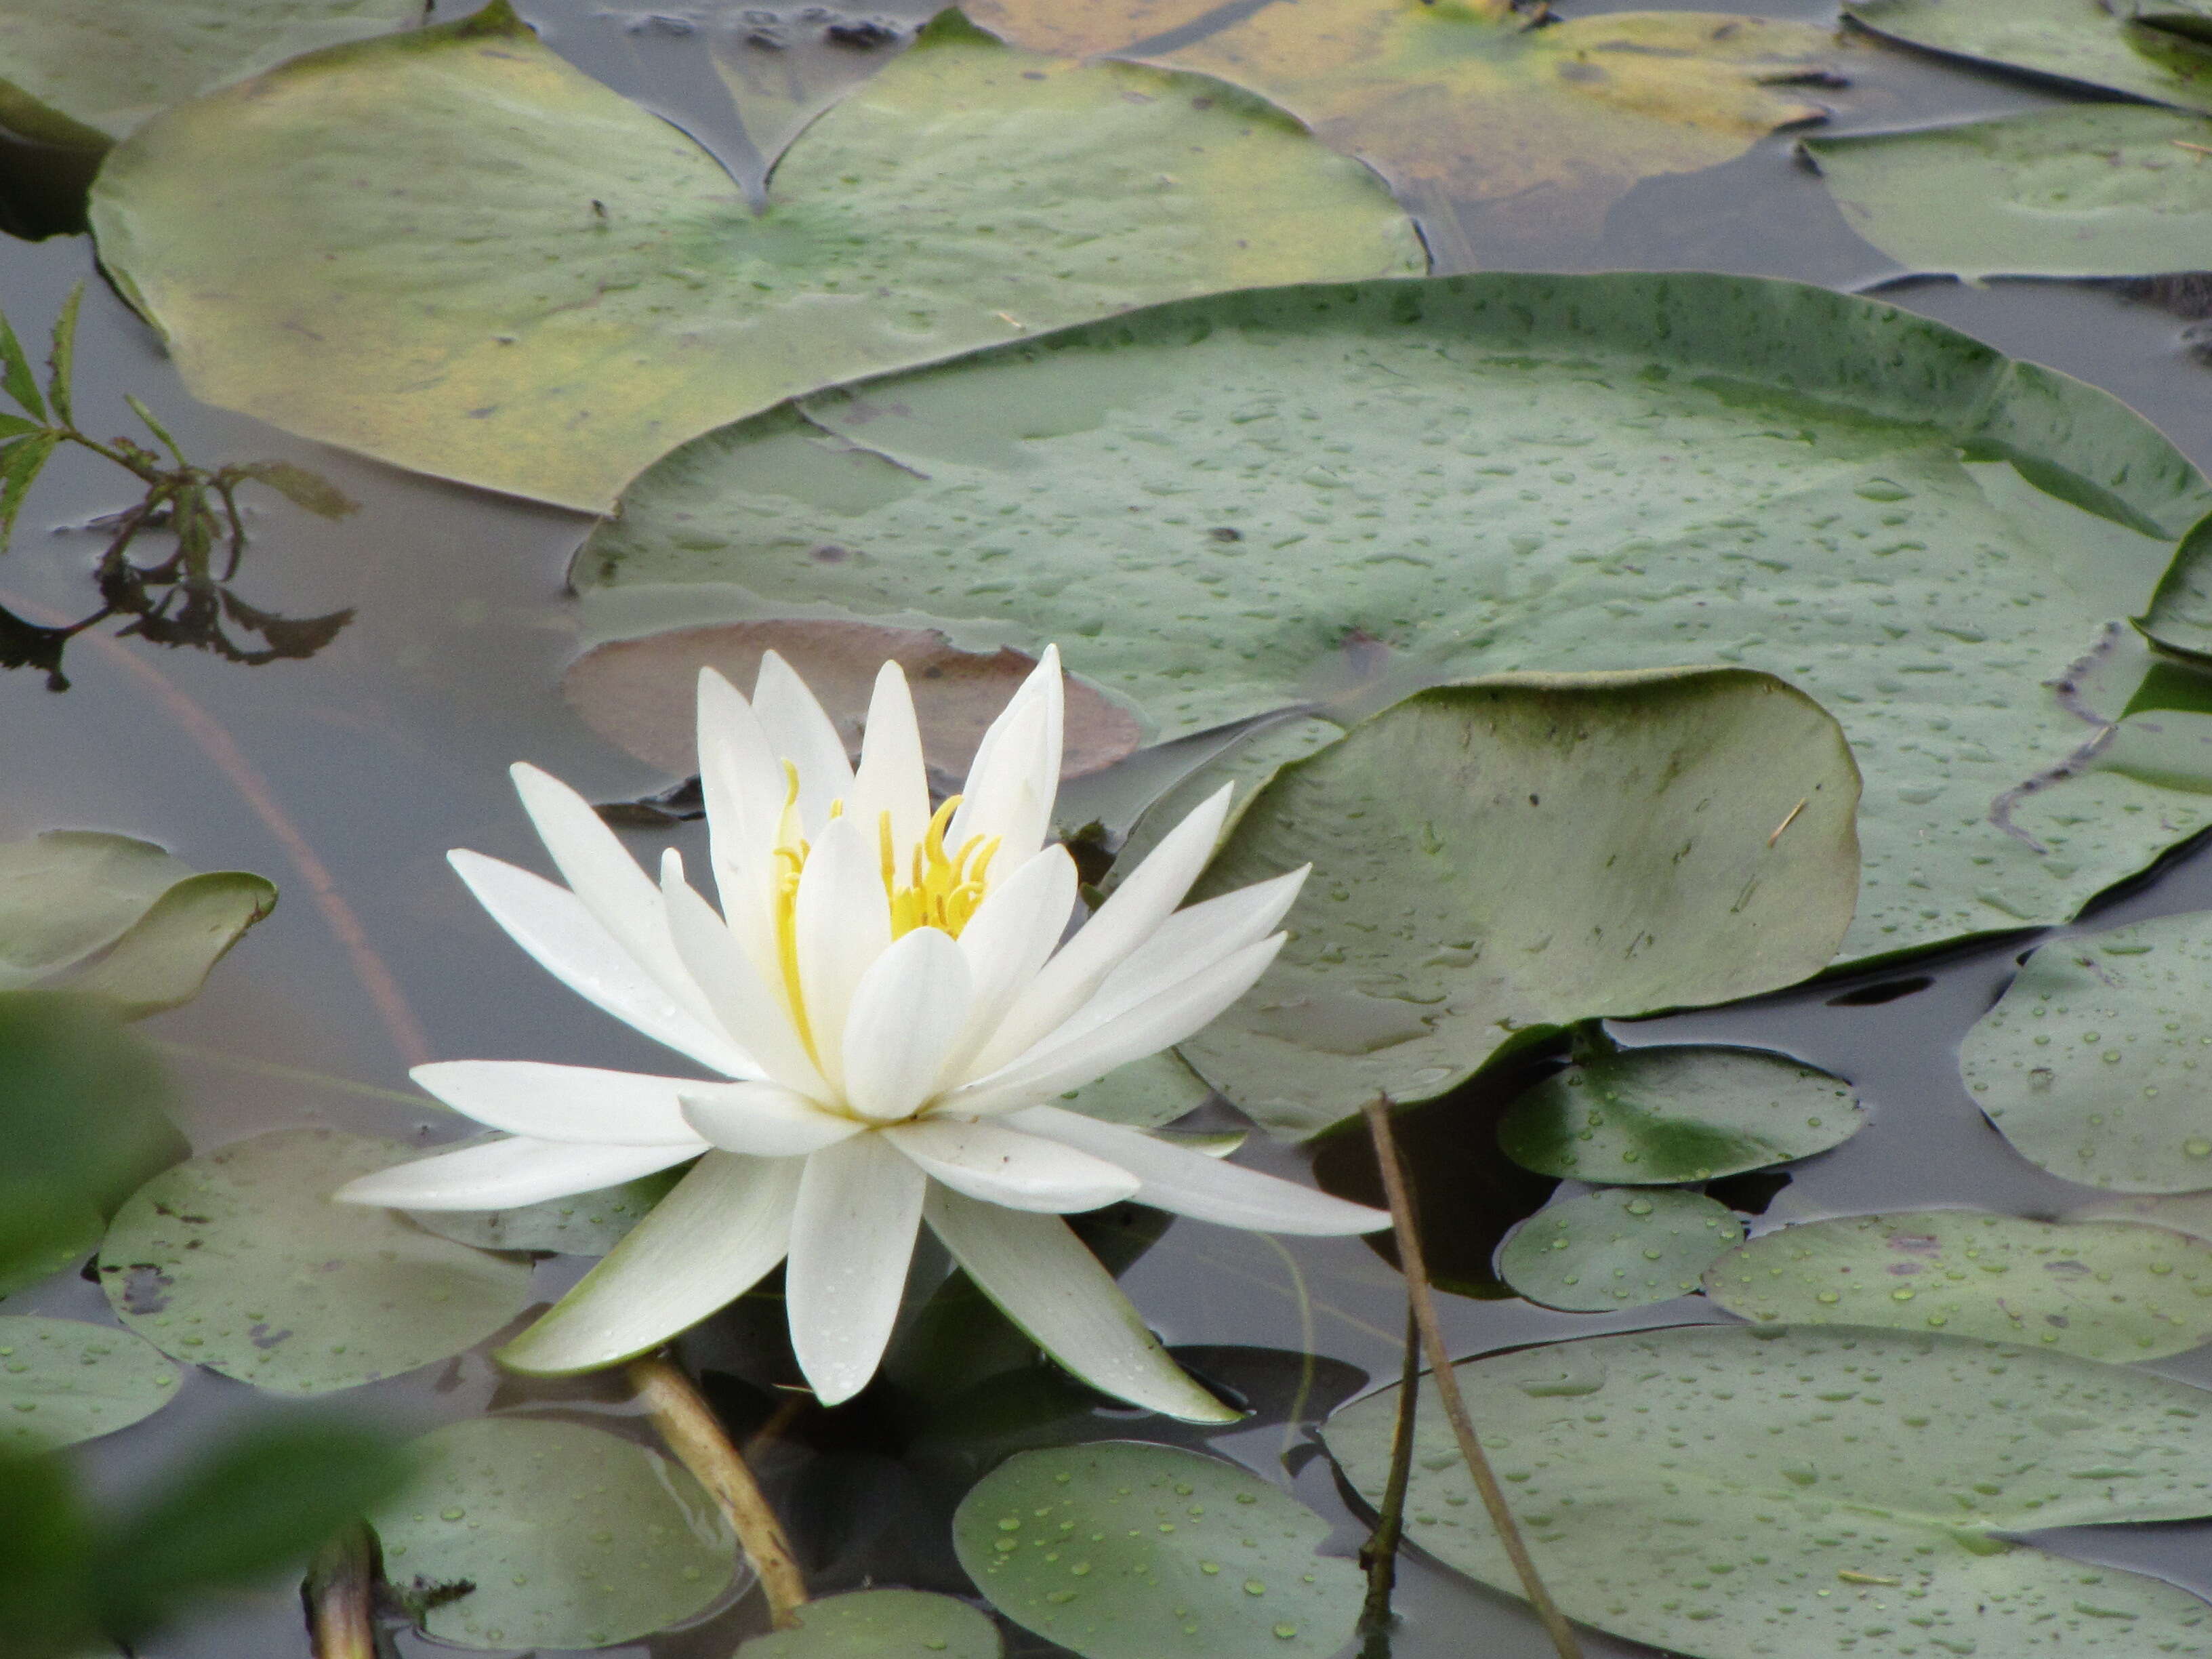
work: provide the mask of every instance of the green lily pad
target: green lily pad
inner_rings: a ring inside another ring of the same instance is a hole
[[[109,1434],[150,1415],[174,1399],[178,1371],[153,1346],[125,1331],[79,1321],[25,1316],[0,1317],[0,1454],[43,1452]]]
[[[2146,605],[2183,532],[2212,506],[2204,482],[2156,431],[2110,398],[1887,306],[1796,285],[1690,274],[1579,277],[1504,275],[1253,293],[1184,303],[832,395],[704,438],[652,470],[586,543],[571,574],[598,605],[634,586],[701,585],[757,618],[841,617],[939,628],[969,650],[1060,641],[1072,672],[1128,702],[1168,740],[1284,708],[1352,682],[1378,700],[1436,680],[1507,672],[1737,664],[1779,674],[1838,716],[1868,776],[1860,818],[1866,881],[1843,955],[1855,960],[2072,916],[2088,898],[2212,820],[2207,787],[2071,763],[2102,726],[2052,690],[2087,655],[2143,674],[2112,629]]]
[[[2212,110],[2212,43],[2200,37],[2204,18],[2179,4],[2103,3],[2101,0],[1846,0],[1845,15],[1874,33],[1931,50],[2117,91],[2180,107]]]
[[[1291,940],[1248,996],[1180,1048],[1202,1077],[1268,1127],[1302,1135],[1328,1127],[1380,1092],[1406,1102],[1442,1095],[1509,1044],[1581,1018],[1723,1000],[1793,982],[1823,967],[1843,937],[1857,887],[1857,774],[1835,723],[1808,699],[1770,677],[1735,669],[1642,674],[1520,677],[1425,690],[1355,728],[1337,744],[1284,768],[1255,796],[1196,890],[1221,892],[1311,863],[1313,871],[1284,923]]]
[[[2028,1528],[2202,1516],[2212,1504],[2212,1394],[2160,1377],[2034,1349],[1931,1334],[1802,1328],[1699,1326],[1592,1339],[1462,1362],[1455,1370],[1546,1583],[1570,1618],[1692,1659],[1949,1659],[1949,1656],[2212,1654],[2212,1609],[2172,1583],[2011,1545],[1996,1534]],[[1407,1510],[1407,1539],[1443,1564],[1510,1593],[1518,1587],[1425,1379]],[[1348,1480],[1372,1504],[1386,1477],[1397,1391],[1387,1388],[1339,1412],[1322,1437]]]
[[[918,1656],[942,1656],[942,1659],[1000,1659],[1004,1649],[996,1627],[987,1615],[951,1597],[906,1589],[877,1589],[832,1596],[808,1602],[798,1610],[796,1628],[754,1638],[740,1645],[737,1659],[917,1659]]]
[[[1742,1226],[1726,1206],[1699,1194],[1614,1188],[1553,1204],[1522,1224],[1498,1253],[1499,1275],[1520,1295],[1541,1305],[1571,1311],[1603,1311],[1659,1304],[1697,1291],[1706,1267],[1742,1238]]]
[[[1184,1650],[1218,1659],[1269,1655],[1332,1656],[1352,1635],[1362,1600],[1362,1575],[1352,1561],[1316,1554],[1329,1526],[1298,1501],[1239,1466],[1167,1445],[1109,1442],[1027,1451],[1009,1459],[970,1490],[954,1517],[954,1541],[962,1565],[987,1599],[1009,1619],[1087,1659],[1152,1659]]]
[[[2069,1180],[2118,1192],[2185,1192],[2212,1185],[2212,1099],[2197,1073],[2212,1076],[2212,1041],[2204,1018],[2212,1000],[2212,914],[2200,911],[2053,941],[2034,951],[1996,1006],[1971,1029],[1960,1045],[1960,1071],[1976,1102],[2016,1151],[2037,1164]]]
[[[720,1598],[736,1574],[735,1539],[719,1510],[690,1474],[650,1449],[600,1429],[566,1421],[495,1416],[447,1424],[414,1443],[419,1468],[406,1489],[370,1517],[381,1542],[386,1577],[403,1595],[423,1598],[417,1622],[433,1639],[471,1649],[592,1648],[634,1640],[695,1616]],[[439,1591],[465,1583],[465,1593],[442,1596]]]
[[[1173,1122],[1203,1105],[1212,1094],[1207,1085],[1170,1050],[1124,1066],[1091,1084],[1061,1097],[1055,1103],[1071,1111],[1141,1128],[1156,1128]]]
[[[1014,51],[948,15],[807,128],[774,170],[769,206],[757,216],[719,164],[678,132],[562,62],[498,1],[472,20],[318,54],[163,115],[118,149],[101,171],[90,212],[104,266],[166,337],[188,385],[202,398],[416,470],[583,509],[601,510],[635,473],[690,437],[816,387],[1166,299],[1265,283],[1419,272],[1426,264],[1416,233],[1377,179],[1258,100],[1203,78],[1131,65],[1079,65]]]
[[[605,1255],[673,1187],[690,1166],[686,1165],[605,1188],[507,1210],[488,1212],[409,1212],[409,1218],[423,1230],[465,1244],[491,1250],[549,1252],[591,1256]]]
[[[2069,1222],[2096,1221],[2127,1221],[2168,1230],[2212,1243],[2212,1191],[2170,1194],[2115,1196],[2094,1200],[2068,1212],[2062,1219]]]
[[[1998,275],[2089,277],[2154,274],[2201,266],[2212,231],[2212,125],[2199,116],[2130,106],[2092,104],[2039,112],[2002,120],[1922,131],[1849,136],[1805,141],[1844,216],[1860,234],[1911,271],[1951,274],[1971,279]]]
[[[1966,1211],[1933,1211],[1839,1218],[1779,1228],[1719,1257],[1705,1274],[1704,1289],[1715,1303],[1750,1321],[1920,1329],[2026,1344],[2106,1362],[2148,1360],[2185,1352],[2212,1340],[2212,1245],[2163,1229],[2116,1222],[2058,1224]]]
[[[531,1267],[523,1258],[489,1254],[422,1231],[394,1212],[332,1201],[329,1194],[348,1179],[388,1167],[407,1155],[405,1146],[316,1128],[266,1133],[191,1159],[148,1182],[118,1212],[99,1258],[100,1279],[118,1318],[167,1354],[285,1395],[313,1395],[353,1387],[447,1358],[476,1346],[513,1320],[530,1299]]]
[[[1843,1143],[1863,1126],[1866,1115],[1846,1083],[1827,1073],[1769,1053],[1705,1046],[1662,1046],[1583,1054],[1566,1069],[1537,1084],[1513,1103],[1499,1124],[1498,1144],[1515,1162],[1540,1173],[1604,1183],[1660,1185],[1723,1176],[1810,1156]]]

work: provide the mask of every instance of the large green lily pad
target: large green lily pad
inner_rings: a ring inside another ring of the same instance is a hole
[[[2212,1246],[2163,1228],[2114,1222],[2048,1223],[1968,1211],[1931,1211],[1839,1218],[1780,1228],[1720,1256],[1704,1275],[1705,1293],[1731,1312],[1756,1322],[1942,1329],[1951,1334],[2019,1342],[2107,1362],[2147,1360],[2189,1351],[2212,1339]]]
[[[599,1189],[502,1211],[429,1211],[408,1212],[415,1224],[439,1236],[484,1249],[556,1253],[593,1256],[606,1255],[676,1185],[689,1165]]]
[[[1279,769],[1231,831],[1197,891],[1220,892],[1310,864],[1314,868],[1284,923],[1291,939],[1253,991],[1180,1049],[1200,1075],[1264,1125],[1296,1134],[1322,1130],[1379,1093],[1407,1102],[1443,1094],[1509,1044],[1588,1016],[1716,1002],[1794,982],[1824,966],[1847,928],[1857,886],[1857,775],[1836,724],[1810,700],[1767,675],[1725,669],[1605,676],[1527,676],[1428,690],[1356,727],[1337,744]]]
[[[1234,1463],[1164,1445],[1110,1442],[1026,1451],[1010,1458],[971,1489],[954,1518],[954,1541],[962,1565],[991,1604],[1018,1624],[1089,1659],[1153,1659],[1183,1651],[1212,1659],[1334,1655],[1350,1637],[1361,1605],[1361,1574],[1351,1561],[1315,1553],[1328,1535],[1328,1523],[1288,1494]]]
[[[2102,88],[2183,107],[2212,110],[2212,41],[2203,37],[2204,16],[2181,5],[2097,0],[1849,0],[1843,9],[1852,21],[1880,34],[1936,51]]]
[[[1706,1267],[1741,1240],[1743,1228],[1726,1206],[1703,1194],[1668,1190],[1644,1191],[1632,1188],[1599,1191],[1550,1206],[1522,1223],[1498,1253],[1498,1273],[1518,1294],[1541,1305],[1571,1311],[1602,1311],[1655,1304],[1696,1291]]]
[[[381,1543],[386,1578],[404,1596],[421,1597],[420,1626],[435,1640],[473,1649],[591,1648],[631,1641],[697,1614],[720,1596],[736,1572],[734,1537],[719,1510],[690,1474],[638,1443],[575,1422],[495,1416],[447,1424],[414,1443],[419,1467],[408,1487],[371,1517]],[[465,1583],[465,1593],[440,1595]]]
[[[2094,277],[2189,270],[2204,263],[2212,222],[2212,126],[2200,116],[2130,106],[2092,104],[2039,112],[1999,121],[1911,132],[1844,136],[1805,142],[1845,218],[1864,237],[1910,270],[1977,278],[1994,275]]]
[[[2038,1528],[2200,1516],[2212,1509],[2212,1395],[2164,1378],[2051,1353],[1940,1335],[1800,1328],[1706,1326],[1605,1337],[1460,1363],[1459,1382],[1548,1587],[1571,1618],[1697,1659],[1950,1659],[1950,1656],[2201,1656],[2212,1652],[2212,1609],[2172,1583],[2009,1545],[1996,1534]],[[1408,1507],[1408,1540],[1447,1565],[1508,1592],[1518,1588],[1425,1379]],[[1367,1396],[1332,1418],[1323,1438],[1348,1479],[1371,1504],[1384,1485],[1395,1389]]]
[[[152,1345],[125,1331],[80,1321],[27,1316],[0,1317],[0,1454],[46,1451],[112,1432],[153,1414],[174,1398],[179,1372]]]
[[[1960,1046],[1960,1071],[1978,1104],[2014,1148],[2033,1163],[2067,1179],[2118,1192],[2175,1193],[2212,1186],[2212,1098],[2203,1079],[2212,1075],[2212,914],[2201,911],[2055,941],[2035,951],[1996,1006],[1970,1030]]]
[[[1144,67],[1073,64],[1017,52],[949,16],[809,127],[777,166],[758,216],[718,163],[682,135],[564,63],[497,2],[471,21],[320,53],[165,114],[116,151],[96,184],[91,216],[104,266],[166,337],[189,386],[202,398],[416,470],[586,509],[604,508],[630,476],[686,439],[804,391],[1175,296],[1273,282],[1419,271],[1425,262],[1413,228],[1371,173],[1326,149],[1282,113],[1213,82]]]
[[[99,1270],[111,1304],[124,1323],[170,1355],[283,1395],[313,1396],[394,1375],[469,1349],[511,1322],[528,1301],[532,1273],[526,1260],[487,1253],[423,1231],[392,1211],[332,1201],[329,1194],[348,1179],[388,1167],[407,1154],[404,1146],[313,1128],[269,1132],[198,1157],[149,1181],[118,1211],[101,1249]]]
[[[918,1659],[922,1655],[950,1659],[1000,1659],[1003,1650],[997,1628],[987,1615],[949,1596],[903,1589],[874,1589],[811,1601],[798,1610],[795,1627],[757,1637],[741,1644],[737,1659]]]
[[[1060,642],[1072,671],[1131,702],[1167,739],[1304,702],[1316,682],[1379,694],[1440,678],[1520,670],[1640,668],[1717,661],[1766,669],[1802,688],[1841,719],[1869,781],[1860,819],[1867,881],[1844,955],[1856,959],[2070,916],[2085,900],[2212,819],[2212,796],[2166,780],[2068,765],[2099,729],[2048,684],[2112,645],[2113,624],[2145,606],[2181,534],[2212,502],[2203,481],[2157,432],[2111,398],[1884,305],[1797,285],[1700,275],[1501,276],[1273,290],[1185,303],[834,395],[703,438],[653,469],[587,543],[573,574],[585,590],[708,583],[698,601],[762,619],[836,617],[940,628],[968,649]]]

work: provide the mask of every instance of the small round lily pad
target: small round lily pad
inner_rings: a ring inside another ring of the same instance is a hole
[[[677,1183],[689,1165],[597,1190],[507,1210],[483,1212],[408,1212],[410,1219],[427,1231],[462,1243],[489,1249],[549,1252],[594,1256],[606,1255]]]
[[[1515,1162],[1540,1173],[1609,1184],[1666,1184],[1715,1178],[1810,1156],[1839,1144],[1861,1128],[1866,1117],[1847,1084],[1829,1073],[1767,1053],[1711,1046],[1666,1046],[1589,1054],[1521,1095],[1499,1123],[1499,1145]]]
[[[690,1474],[644,1445],[573,1421],[494,1416],[450,1423],[414,1442],[419,1468],[406,1490],[370,1517],[382,1546],[385,1576],[430,1638],[474,1649],[590,1648],[633,1640],[692,1618],[719,1600],[736,1573],[736,1540],[719,1511]]]
[[[1531,1302],[1568,1311],[1600,1311],[1649,1305],[1695,1291],[1706,1266],[1742,1238],[1741,1224],[1726,1206],[1700,1194],[1668,1190],[1610,1189],[1554,1204],[1522,1223],[1499,1250],[1498,1270],[1507,1284]]]
[[[178,1371],[153,1346],[126,1331],[90,1322],[33,1316],[0,1317],[0,1454],[46,1451],[115,1431],[154,1413],[175,1396]]]
[[[877,1589],[810,1601],[797,1611],[797,1627],[756,1638],[740,1645],[737,1659],[1000,1659],[1004,1649],[996,1626],[986,1614],[951,1597],[906,1589]]]
[[[1968,1211],[1933,1211],[1848,1217],[1785,1227],[1754,1240],[1717,1260],[1705,1275],[1706,1293],[1728,1310],[1759,1322],[1821,1323],[1926,1330],[2035,1346],[2094,1360],[2149,1360],[2192,1349],[2212,1339],[2212,1244],[2163,1228],[2118,1222],[2053,1224]]]

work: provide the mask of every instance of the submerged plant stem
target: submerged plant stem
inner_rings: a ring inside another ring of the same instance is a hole
[[[1412,1317],[1419,1330],[1443,1408],[1480,1497],[1528,1597],[1549,1635],[1560,1659],[1584,1659],[1578,1640],[1544,1585],[1474,1430],[1444,1345],[1412,1209],[1411,1197],[1389,1117],[1390,1100],[1380,1095],[1364,1109],[1389,1204]]]
[[[309,1629],[313,1659],[378,1659],[374,1617],[377,1545],[368,1526],[356,1522],[338,1534],[317,1553],[301,1588],[301,1597]]]
[[[776,1628],[791,1628],[795,1623],[795,1612],[808,1601],[804,1579],[782,1527],[738,1451],[731,1443],[720,1421],[687,1376],[663,1352],[630,1362],[625,1372],[670,1451],[699,1480],[728,1518],[761,1583]]]
[[[1367,1574],[1368,1586],[1361,1621],[1367,1632],[1362,1659],[1388,1659],[1396,1556],[1402,1539],[1404,1507],[1409,1486],[1420,1370],[1421,1328],[1409,1295],[1399,1397],[1394,1425],[1390,1462],[1376,1526],[1358,1553],[1358,1560]]]

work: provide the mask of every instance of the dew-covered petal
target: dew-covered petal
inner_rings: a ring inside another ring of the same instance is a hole
[[[490,1127],[542,1140],[605,1146],[698,1146],[700,1138],[684,1120],[678,1096],[705,1086],[696,1080],[538,1062],[469,1060],[432,1063],[416,1067],[409,1074],[416,1084],[445,1104]]]
[[[890,660],[880,668],[873,690],[864,733],[863,748],[847,811],[866,834],[879,835],[884,814],[889,814],[893,847],[903,859],[926,832],[931,814],[928,782],[921,740],[908,686],[902,666]]]
[[[832,1086],[842,1085],[842,1045],[849,1006],[863,976],[891,944],[889,897],[883,880],[879,850],[851,819],[841,817],[826,823],[812,842],[795,897],[794,933],[805,1024],[811,1036],[811,1053]]]
[[[965,957],[951,937],[935,928],[917,928],[897,940],[867,969],[853,995],[843,1036],[844,1099],[854,1111],[880,1122],[905,1118],[935,1093],[947,1055],[965,1027],[970,1000],[969,976]]]
[[[622,1146],[578,1145],[520,1136],[434,1155],[349,1182],[333,1194],[342,1201],[413,1210],[493,1210],[511,1208],[595,1190],[652,1174],[699,1156],[705,1144],[695,1137],[685,1145]]]
[[[854,775],[844,743],[818,700],[781,656],[771,649],[762,657],[750,707],[778,762],[788,761],[796,767],[799,779],[799,810],[804,834],[811,839],[826,823],[832,802],[851,797]]]
[[[972,761],[960,806],[951,823],[948,843],[958,848],[977,836],[1000,842],[999,854],[1010,870],[1025,862],[1043,846],[1058,787],[1063,752],[1064,684],[1057,646],[1048,646],[1033,671],[987,731]]]
[[[823,1098],[828,1088],[799,1036],[781,987],[764,982],[734,934],[701,896],[684,881],[680,855],[672,848],[663,857],[663,893],[671,933],[689,971],[710,998],[722,1025],[746,1049],[769,1079],[805,1094]]]
[[[802,1370],[824,1405],[835,1405],[857,1394],[874,1375],[899,1310],[919,1224],[927,1180],[920,1168],[873,1133],[854,1136],[805,1159],[792,1229],[786,1289],[791,1337]]]
[[[1060,1213],[1095,1209],[1135,1195],[1140,1184],[1137,1176],[1106,1160],[1059,1140],[1016,1132],[992,1122],[933,1118],[894,1126],[881,1133],[933,1179],[970,1198],[1026,1211]]]
[[[787,1158],[811,1153],[861,1131],[862,1124],[825,1110],[807,1097],[771,1083],[739,1083],[718,1085],[695,1085],[685,1091],[679,1111],[685,1125],[721,1151],[765,1158]]]

